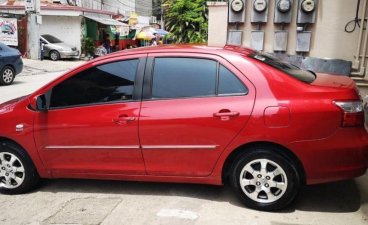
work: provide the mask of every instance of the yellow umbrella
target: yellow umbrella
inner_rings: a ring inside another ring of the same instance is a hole
[[[140,31],[136,37],[136,39],[146,40],[150,40],[154,38],[155,38],[155,36],[152,32],[148,31],[141,31],[141,33]]]

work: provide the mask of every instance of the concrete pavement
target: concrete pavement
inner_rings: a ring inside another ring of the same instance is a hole
[[[309,187],[303,189],[297,203],[282,212],[269,213],[256,211],[244,208],[227,186],[221,187],[202,185],[149,183],[114,181],[66,180],[45,180],[40,187],[31,193],[17,196],[10,196],[0,195],[1,212],[0,217],[0,223],[5,225],[26,224],[38,225],[43,224],[91,224],[114,225],[122,224],[131,225],[139,224],[156,225],[160,224],[175,225],[194,224],[217,225],[285,225],[363,225],[368,223],[368,191],[367,178],[363,177],[356,180]]]
[[[268,213],[251,210],[243,207],[230,188],[226,186],[222,187],[203,185],[151,183],[136,182],[110,181],[78,180],[44,180],[36,190],[28,194],[12,196],[0,195],[0,225],[40,225],[51,224],[116,225],[123,224],[132,225],[139,224],[156,225],[160,224],[177,225],[218,225],[307,225],[368,225],[368,177],[364,176],[355,180],[307,187],[302,190],[300,196],[295,204],[282,212]],[[50,73],[46,72],[31,76],[25,74],[17,77],[13,85],[6,87],[0,87],[0,102],[30,93],[56,77],[60,76],[62,72]]]
[[[27,95],[32,93],[44,85],[58,77],[64,73],[62,72],[55,72],[51,73],[46,73],[38,75],[26,76],[17,76],[15,79],[13,84],[9,86],[0,86],[0,103],[13,99],[17,97]]]
[[[84,61],[77,61],[73,60],[63,61],[53,61],[47,60],[41,61],[37,60],[23,59],[24,67],[22,73],[18,74],[15,79],[13,84],[9,86],[1,86],[0,89],[1,96],[0,99],[0,103],[6,101],[10,100],[18,96],[21,96],[29,94],[33,92],[47,83],[55,79],[67,71],[85,63]]]
[[[38,60],[23,59],[24,67],[24,71],[19,75],[22,76],[37,75],[47,73],[56,72],[60,72],[68,70],[85,63],[85,61],[75,60],[64,60],[56,61],[46,60],[42,61]]]

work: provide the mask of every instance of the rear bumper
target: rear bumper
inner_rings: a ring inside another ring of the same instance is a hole
[[[15,75],[16,75],[20,74],[23,70],[23,62],[21,58],[19,58],[19,60],[18,58],[14,64],[15,71]]]
[[[333,135],[325,139],[309,141],[304,141],[292,143],[289,147],[294,150],[295,153],[301,161],[304,167],[306,175],[306,180],[307,184],[315,184],[350,179],[363,175],[366,171],[368,167],[368,134],[365,129],[351,128],[342,128]]]

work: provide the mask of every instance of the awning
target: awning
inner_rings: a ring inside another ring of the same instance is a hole
[[[96,16],[84,15],[82,15],[86,18],[93,20],[97,22],[105,25],[118,26],[122,26],[127,25],[123,23],[113,19],[109,18],[101,18]]]

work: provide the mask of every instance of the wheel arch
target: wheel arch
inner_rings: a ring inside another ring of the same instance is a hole
[[[11,139],[6,137],[0,136],[0,146],[5,142],[9,142],[19,147],[28,158],[33,164],[37,171],[37,167],[36,167],[34,162],[32,158],[28,152],[26,151],[24,147],[17,142]]]
[[[252,148],[257,147],[271,147],[276,148],[279,150],[277,153],[284,157],[285,157],[293,162],[298,172],[301,177],[302,184],[306,184],[306,173],[303,165],[299,158],[289,149],[284,146],[277,143],[265,141],[261,141],[257,142],[253,142],[244,144],[238,147],[229,154],[226,159],[223,165],[222,170],[222,179],[223,183],[227,180],[230,174],[232,165],[238,157],[247,152],[251,151]]]
[[[17,73],[16,68],[15,69],[14,65],[10,64],[5,64],[2,68],[0,72],[5,71],[3,70],[7,67],[10,67],[13,71],[15,77],[16,75],[15,74]]]
[[[7,137],[1,136],[0,137],[0,145],[4,142],[9,142],[16,145],[22,149],[28,156],[30,158],[31,158],[29,154],[27,152],[24,147],[17,142]]]
[[[11,67],[9,68],[13,69],[14,73],[15,71],[15,67],[11,64],[5,64],[3,68],[7,67]]]
[[[0,137],[0,146],[3,146],[5,151],[16,156],[21,163],[23,170],[22,182],[20,183],[17,181],[16,185],[10,184],[10,187],[4,186],[1,187],[0,192],[3,194],[11,194],[9,195],[18,194],[22,194],[27,192],[33,188],[38,184],[40,178],[39,171],[29,154],[22,145],[11,139],[1,136]],[[15,176],[16,170],[14,173],[13,170],[8,173],[11,173]],[[12,176],[9,174],[5,176]],[[10,179],[16,179],[11,177]],[[9,182],[9,177],[7,178]],[[9,167],[12,165],[8,165]]]
[[[57,52],[59,54],[61,53],[56,49],[50,49],[49,51],[49,55],[53,52]]]

